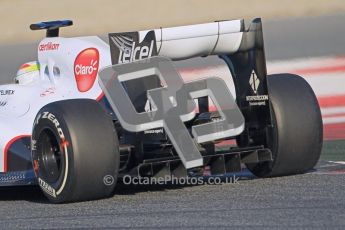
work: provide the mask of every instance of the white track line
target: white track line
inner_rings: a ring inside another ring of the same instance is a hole
[[[345,165],[345,161],[329,161],[327,162],[333,163]]]

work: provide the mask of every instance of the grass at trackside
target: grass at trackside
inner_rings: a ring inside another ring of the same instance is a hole
[[[345,140],[335,140],[333,141],[325,141],[324,140],[322,153],[320,159],[322,160],[341,161],[345,161]]]

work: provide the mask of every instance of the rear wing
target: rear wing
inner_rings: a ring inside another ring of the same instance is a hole
[[[224,21],[209,23],[176,27],[158,29],[126,33],[117,33],[109,34],[110,42],[112,50],[112,59],[114,64],[132,61],[155,55],[168,57],[173,60],[187,59],[192,57],[212,55],[216,54],[233,53],[239,50],[243,36],[244,25],[243,20],[234,20],[232,21]]]
[[[231,71],[236,91],[236,101],[244,116],[246,121],[246,130],[243,136],[249,139],[252,137],[251,133],[266,132],[266,128],[270,127],[271,119],[266,76],[267,76],[261,18],[257,18],[252,21],[247,29],[243,20],[220,21],[210,23],[158,29],[123,33],[109,33],[109,39],[112,62],[114,64],[126,63],[159,55],[167,57],[173,60],[182,60],[200,56],[217,55],[225,61]],[[203,100],[205,104],[209,100]],[[201,107],[208,108],[208,105]],[[242,140],[246,142],[250,140]]]
[[[263,40],[261,19],[257,18],[252,21],[246,30],[244,20],[221,21],[209,23],[176,27],[121,33],[109,33],[109,40],[111,52],[112,64],[126,63],[154,56],[164,56],[174,60],[181,60],[199,56],[218,55],[227,63],[232,73],[238,99],[240,104],[248,105],[249,99],[253,105],[255,99],[259,99],[246,96],[267,95],[266,74],[267,76]],[[260,101],[256,104],[262,104]],[[260,97],[266,99],[268,97]]]

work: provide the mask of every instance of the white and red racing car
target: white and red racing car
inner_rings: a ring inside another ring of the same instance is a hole
[[[302,77],[289,74],[280,74],[267,76],[264,51],[261,19],[254,19],[246,29],[243,20],[222,21],[202,24],[124,33],[109,33],[109,45],[97,36],[67,38],[59,37],[59,28],[72,25],[70,20],[37,23],[30,26],[32,30],[46,29],[47,36],[38,44],[38,60],[22,64],[13,84],[0,85],[0,186],[25,185],[38,184],[50,201],[56,203],[89,200],[110,196],[117,181],[126,176],[157,177],[166,175],[180,177],[188,176],[190,172],[200,172],[206,165],[212,174],[219,175],[241,171],[244,165],[257,177],[271,177],[304,173],[313,168],[319,159],[322,145],[322,121],[318,103],[312,89]],[[173,61],[215,55],[227,65],[232,75],[226,81],[210,76],[201,76],[201,80],[196,83],[183,82],[173,67]],[[236,140],[236,147],[218,149],[216,144],[225,140]],[[226,89],[229,84],[234,86],[235,92]]]

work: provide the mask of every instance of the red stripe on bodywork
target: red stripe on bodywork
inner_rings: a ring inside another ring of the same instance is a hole
[[[8,168],[7,160],[8,158],[8,151],[11,145],[16,141],[22,138],[27,137],[31,137],[31,135],[21,135],[14,137],[5,145],[4,152],[4,172],[7,172]]]
[[[98,101],[99,102],[104,96],[105,95],[103,91],[96,99],[96,101]]]

